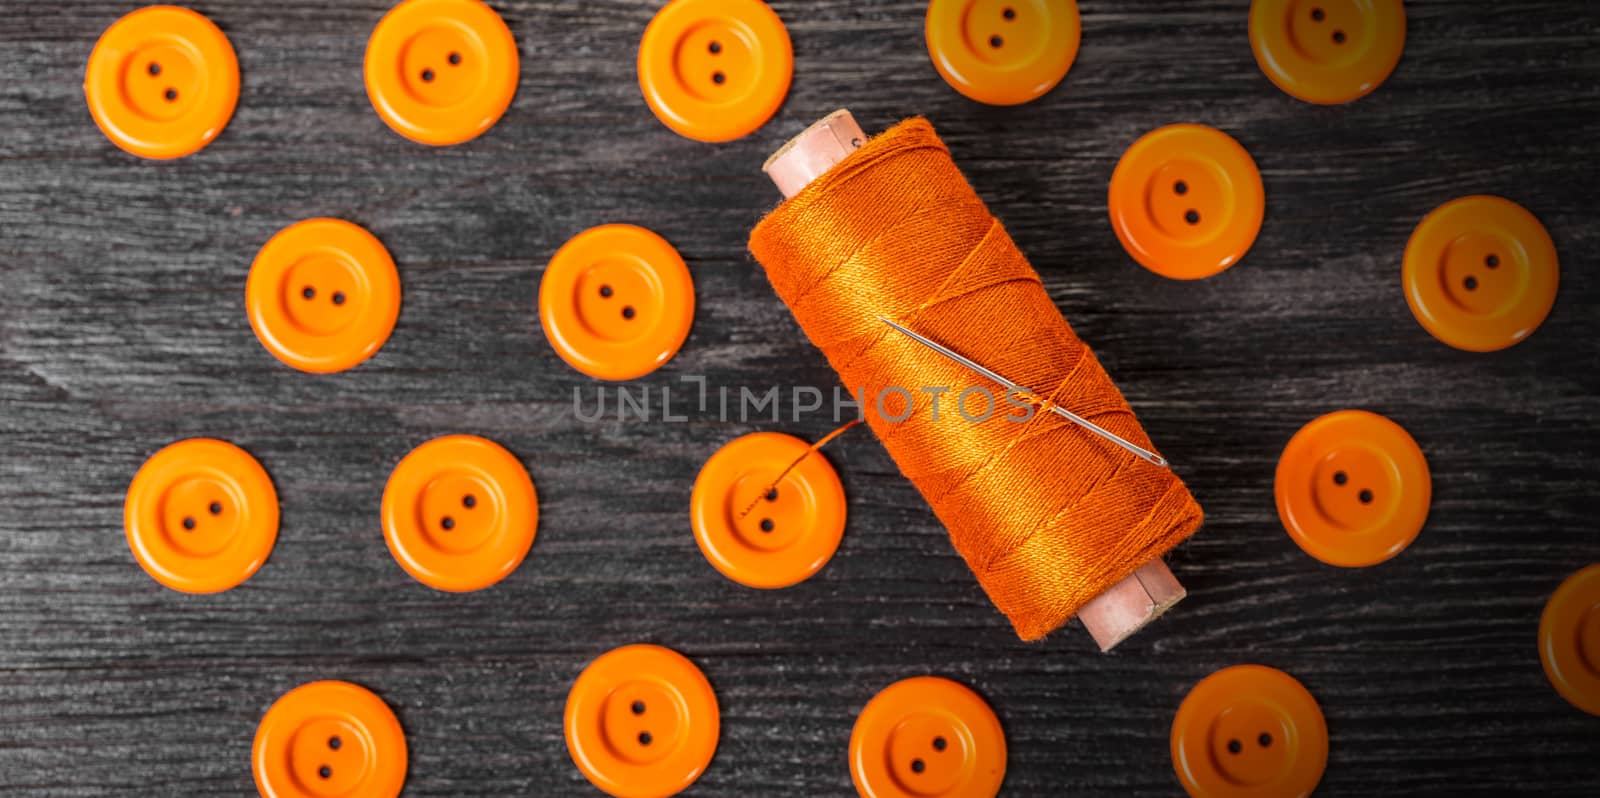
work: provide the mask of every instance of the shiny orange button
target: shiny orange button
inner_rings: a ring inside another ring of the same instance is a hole
[[[628,380],[651,373],[672,357],[686,339],[694,316],[694,289],[688,268],[677,251],[658,234],[632,225],[605,225],[581,233],[558,250],[542,277],[538,302],[541,323],[551,345],[568,364],[587,375],[608,380]]]
[[[229,121],[236,107],[240,80],[236,55],[228,39],[213,22],[192,10],[171,6],[149,6],[125,15],[103,33],[90,55],[84,87],[89,109],[98,127],[115,145],[132,154],[153,159],[170,159],[192,154],[210,143]]]
[[[400,794],[407,770],[407,747],[402,729],[392,710],[377,696],[361,686],[341,681],[320,681],[299,686],[275,701],[261,720],[254,739],[252,761],[256,785],[263,798],[333,798],[337,796],[368,798],[394,798]]]
[[[538,517],[538,499],[530,476],[517,458],[494,442],[476,436],[460,435],[437,438],[414,449],[395,467],[385,488],[381,508],[384,537],[393,556],[413,578],[436,589],[457,592],[479,590],[501,581],[522,563],[535,537]]]
[[[1600,562],[1578,571],[1563,582],[1551,597],[1543,612],[1539,629],[1539,653],[1546,675],[1559,694],[1577,708],[1592,715],[1600,716]]]
[[[1249,36],[1254,55],[1262,71],[1285,93],[1308,102],[1327,105],[1349,102],[1366,95],[1387,79],[1398,63],[1405,45],[1406,21],[1402,0],[1253,0],[1249,18]]]
[[[1173,723],[1170,740],[1172,761],[1180,782],[1192,798],[1303,798],[1310,795],[1325,773],[1329,743],[1325,719],[1317,702],[1297,680],[1282,671],[1254,664],[1225,668],[1205,678],[1191,690],[1180,706]]]
[[[1401,275],[1407,300],[1415,317],[1434,337],[1458,349],[1483,352],[1506,348],[1528,337],[1547,317],[1555,300],[1559,278],[1558,258],[1551,237],[1538,219],[1520,205],[1499,197],[1480,195],[1450,201],[1427,215],[1412,234],[1405,251]]]
[[[1179,124],[1157,129],[1140,138],[1124,153],[1111,178],[1108,202],[1112,226],[1126,251],[1139,263],[1157,274],[1176,279],[1199,279],[1219,273],[1239,261],[1256,239],[1264,216],[1264,188],[1258,168],[1246,150],[1225,133],[1206,126]]]
[[[610,651],[595,660],[579,675],[570,692],[565,711],[565,736],[570,755],[579,769],[596,787],[617,798],[666,798],[687,789],[700,777],[712,759],[720,734],[720,712],[713,689],[701,671],[689,660],[676,652],[655,645],[630,645]]]
[[[516,43],[508,27],[495,11],[478,0],[406,0],[387,12],[371,34],[365,55],[364,74],[369,99],[380,117],[397,133],[419,143],[441,146],[467,142],[489,129],[508,110],[519,81],[519,58]]]
[[[1325,415],[1307,424],[1293,436],[1281,455],[1276,471],[1274,488],[1279,517],[1292,539],[1306,552],[1328,564],[1346,567],[1366,566],[1389,560],[1411,544],[1423,527],[1431,502],[1431,479],[1428,465],[1418,445],[1403,428],[1383,416],[1360,410],[1346,410]]]
[[[723,446],[705,463],[696,480],[691,499],[692,527],[701,551],[716,569],[732,580],[754,588],[779,588],[794,585],[812,576],[830,560],[841,541],[846,519],[846,502],[840,478],[823,456],[803,441],[790,435],[766,432],[747,434]],[[769,492],[773,480],[804,456]]]
[[[999,792],[1006,771],[1007,753],[1005,735],[992,709],[971,689],[948,679],[928,676],[904,679],[883,690],[868,703],[856,720],[849,745],[850,768],[854,784],[862,798],[991,798]]]
[[[398,317],[401,293],[398,273],[389,252],[368,231],[343,220],[320,218],[299,222],[277,233],[259,252],[247,277],[246,296],[247,313],[257,338],[268,351],[285,364],[305,372],[328,373],[341,371],[362,363],[378,351],[390,335]]]
[[[278,534],[279,508],[277,494],[267,473],[254,458],[237,446],[220,440],[196,438],[172,443],[149,458],[137,472],[127,492],[124,511],[125,534],[133,554],[143,569],[164,586],[187,593],[215,593],[237,586],[256,572],[268,557]]]
[[[639,84],[650,109],[663,123],[682,136],[704,142],[727,142],[744,136],[759,128],[777,111],[789,91],[793,70],[793,50],[786,27],[776,13],[761,0],[673,0],[661,9],[646,28],[638,53]]]
[[[1076,0],[931,0],[926,16],[925,35],[928,51],[940,75],[961,94],[981,103],[1003,106],[1023,104],[1044,95],[1063,80],[1075,58],[1080,44],[1081,26]]]

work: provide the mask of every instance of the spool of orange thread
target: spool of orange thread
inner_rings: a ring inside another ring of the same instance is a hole
[[[1077,615],[1103,650],[1108,650],[1182,599],[1186,593],[1159,558],[1200,526],[1202,511],[1179,479],[1169,470],[1151,465],[1050,413],[1032,412],[1027,422],[949,420],[935,421],[918,387],[996,387],[886,327],[879,317],[906,325],[1035,390],[1034,409],[1053,404],[1083,415],[1129,441],[1150,449],[1149,440],[1119,391],[1055,307],[1030,265],[964,179],[927,121],[911,119],[870,142],[847,111],[839,111],[814,125],[769,159],[765,170],[788,199],[752,232],[751,248],[780,296],[850,389],[865,388],[867,421],[900,467],[927,499],[988,594],[1023,639],[1038,639]],[[900,387],[913,405],[903,421],[896,421],[908,407],[879,407],[873,397],[898,396]]]

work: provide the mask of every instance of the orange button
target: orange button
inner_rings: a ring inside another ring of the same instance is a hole
[[[649,374],[671,358],[686,339],[694,314],[694,289],[688,268],[677,251],[658,234],[630,225],[605,225],[581,233],[558,250],[542,277],[539,296],[539,312],[544,332],[558,354],[577,370],[600,379],[625,380]]]
[[[1595,563],[1577,572],[1564,581],[1550,598],[1543,613],[1539,629],[1539,654],[1547,677],[1561,695],[1574,706],[1592,715],[1600,716],[1600,563]]]
[[[260,251],[250,269],[246,289],[247,312],[255,334],[266,349],[285,364],[306,372],[329,373],[348,369],[370,358],[386,342],[397,320],[401,294],[398,272],[386,248],[366,230],[343,220],[320,218],[299,222],[275,234]]]
[[[1453,200],[1430,212],[1413,232],[1405,251],[1401,275],[1407,300],[1416,319],[1436,338],[1458,349],[1483,352],[1504,349],[1525,339],[1544,321],[1554,304],[1560,271],[1555,246],[1543,225],[1528,210],[1504,198],[1479,195]]]
[[[1308,102],[1327,105],[1349,102],[1368,94],[1388,78],[1400,60],[1406,37],[1406,18],[1401,0],[1253,0],[1249,18],[1249,37],[1257,63],[1270,80],[1287,94]]]
[[[1157,129],[1141,137],[1124,153],[1111,178],[1108,202],[1112,225],[1125,250],[1139,263],[1157,274],[1176,279],[1197,279],[1214,275],[1237,263],[1255,241],[1264,215],[1264,191],[1260,173],[1247,151],[1224,132],[1200,125],[1178,124]]]
[[[257,572],[275,544],[279,522],[278,498],[269,476],[257,461],[241,448],[220,440],[196,438],[176,442],[158,451],[140,467],[128,489],[124,507],[125,534],[135,559],[157,582],[185,593],[215,593],[235,587]]]
[[[1081,30],[1076,0],[931,0],[926,16],[925,35],[928,51],[940,75],[961,94],[981,103],[1003,106],[1023,104],[1044,95],[1064,79],[1078,52]]]
[[[400,135],[420,143],[439,146],[457,144],[476,138],[496,123],[510,105],[519,81],[519,57],[516,43],[506,24],[494,10],[478,0],[406,0],[387,12],[369,38],[363,71],[369,99],[380,117]]]
[[[1180,782],[1192,798],[1237,798],[1255,796],[1278,798],[1302,798],[1311,794],[1323,775],[1327,763],[1329,741],[1325,720],[1318,703],[1296,679],[1281,671],[1255,664],[1226,668],[1205,678],[1191,690],[1178,709],[1170,735],[1171,757]]]
[[[252,764],[258,790],[264,798],[329,798],[333,796],[360,796],[364,798],[394,798],[400,794],[407,770],[407,748],[403,731],[394,713],[378,696],[358,685],[340,681],[318,681],[295,688],[277,700],[261,719],[253,743]]]
[[[565,735],[569,752],[576,766],[596,787],[617,798],[666,798],[687,789],[700,777],[712,759],[720,734],[720,713],[713,689],[701,671],[690,660],[675,652],[655,645],[630,645],[610,651],[593,661],[580,675],[570,691],[565,711]]]
[[[84,88],[91,115],[104,134],[119,147],[132,154],[153,159],[173,159],[195,152],[210,143],[230,120],[237,103],[240,77],[236,56],[229,40],[213,22],[192,10],[170,6],[149,6],[125,15],[103,33],[91,53],[86,72]]]
[[[856,720],[849,745],[850,767],[853,781],[862,798],[991,798],[998,793],[1006,772],[1007,750],[1004,733],[992,709],[971,689],[948,679],[928,676],[904,679],[883,690],[868,703]]]
[[[680,135],[703,142],[727,142],[755,131],[779,109],[789,90],[793,71],[793,52],[788,32],[779,16],[760,0],[674,0],[662,8],[647,27],[637,55],[640,86],[648,106],[661,121]]]
[[[1303,550],[1327,564],[1346,567],[1368,566],[1393,558],[1416,538],[1426,519],[1431,501],[1431,479],[1428,465],[1418,445],[1404,429],[1385,417],[1361,410],[1346,410],[1325,415],[1307,424],[1294,435],[1279,458],[1274,485],[1279,517],[1291,537]]]
[[[414,579],[440,590],[460,592],[482,589],[500,581],[514,571],[524,559],[535,537],[538,518],[538,500],[532,480],[519,460],[500,445],[477,436],[457,435],[436,438],[412,450],[394,469],[384,491],[381,510],[385,539],[394,557]]]
[[[745,435],[723,446],[705,463],[695,482],[691,500],[692,525],[697,543],[708,560],[729,579],[754,588],[780,588],[796,584],[817,573],[832,557],[842,538],[846,517],[846,503],[841,481],[824,457],[800,439],[785,434],[765,432]],[[773,480],[804,456],[769,493]]]

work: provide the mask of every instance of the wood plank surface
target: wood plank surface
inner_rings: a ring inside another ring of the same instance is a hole
[[[133,3],[0,1],[0,795],[252,795],[248,752],[257,721],[275,698],[302,681],[339,677],[370,686],[398,711],[412,753],[406,796],[597,796],[569,760],[560,723],[568,688],[585,663],[618,644],[659,642],[692,657],[715,685],[724,717],[720,747],[691,796],[851,796],[846,754],[852,721],[872,694],[899,678],[931,672],[969,683],[998,711],[1011,746],[1007,796],[1180,796],[1167,741],[1177,703],[1200,678],[1225,665],[1262,662],[1296,675],[1321,701],[1333,742],[1320,796],[1600,795],[1600,719],[1574,710],[1547,683],[1534,646],[1541,608],[1563,577],[1600,558],[1600,356],[1600,221],[1600,11],[1585,2],[1409,1],[1405,58],[1378,92],[1345,107],[1316,107],[1287,97],[1262,76],[1249,49],[1244,0],[1082,0],[1083,46],[1063,86],[1021,108],[980,107],[950,90],[928,62],[921,1],[775,1],[797,49],[794,89],[772,122],[735,144],[701,145],[668,132],[641,101],[633,58],[657,2],[491,0],[519,41],[522,79],[510,111],[482,138],[437,150],[401,140],[372,111],[361,82],[362,50],[386,2],[198,2],[234,43],[244,79],[237,114],[210,148],[172,163],[145,162],[115,149],[92,124],[82,94],[83,66],[98,35]],[[744,248],[749,229],[778,198],[758,169],[768,153],[819,116],[844,105],[875,131],[911,114],[927,114],[1206,510],[1207,525],[1169,561],[1192,595],[1164,620],[1104,657],[1076,624],[1035,645],[1019,642],[982,593],[920,497],[864,429],[827,448],[849,494],[849,527],[836,557],[817,577],[786,591],[751,591],[722,578],[697,551],[687,519],[697,469],[726,440],[762,428],[816,438],[834,427],[826,413],[789,423],[577,421],[571,396],[596,384],[561,362],[541,333],[534,305],[544,264],[563,241],[596,223],[633,222],[661,232],[687,257],[698,294],[694,328],[680,355],[638,385],[675,386],[687,374],[730,388],[837,384]],[[401,572],[383,544],[377,507],[389,470],[414,445],[456,431],[489,436],[517,454],[537,482],[543,516],[530,558],[498,587],[459,596],[431,591]],[[1387,414],[1415,435],[1431,466],[1435,496],[1426,529],[1396,560],[1356,571],[1325,566],[1297,549],[1277,520],[1271,482],[1282,445],[1307,420],[1349,406]],[[1526,342],[1498,354],[1467,354],[1434,341],[1409,314],[1399,281],[1402,248],[1420,217],[1447,200],[1480,192],[1511,197],[1543,220],[1561,253],[1561,292],[1549,320]],[[1119,156],[1142,132],[1179,120],[1219,126],[1249,148],[1266,180],[1267,221],[1244,263],[1200,283],[1171,282],[1136,266],[1108,226],[1105,188]],[[282,532],[267,564],[240,589],[201,598],[161,588],[135,564],[122,534],[122,501],[133,472],[159,447],[186,436],[219,436],[250,450],[269,471],[282,500]],[[405,288],[398,327],[376,358],[344,374],[310,377],[279,364],[254,340],[242,303],[252,256],[277,229],[309,216],[341,216],[371,229],[394,254]]]

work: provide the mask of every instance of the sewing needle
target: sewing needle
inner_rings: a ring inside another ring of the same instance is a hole
[[[1010,380],[956,352],[887,318],[879,316],[879,320],[912,339],[1006,388],[1008,392],[1016,392],[1037,396],[1033,391]],[[1167,468],[1168,462],[1159,455],[1141,447],[1058,405],[1048,404],[1050,410],[1130,452],[1153,465]]]

